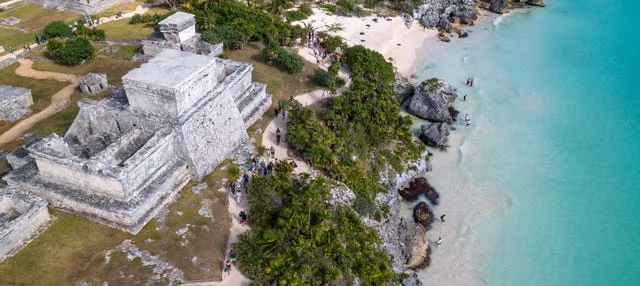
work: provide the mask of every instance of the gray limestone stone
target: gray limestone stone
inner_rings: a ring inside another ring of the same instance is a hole
[[[23,88],[3,85],[0,85],[0,119],[10,122],[14,122],[31,113],[29,106],[33,104],[33,98],[32,100],[31,90]]]
[[[59,11],[64,10],[74,11],[85,15],[89,15],[98,13],[102,11],[110,8],[118,4],[125,3],[133,2],[133,0],[33,0],[33,2],[37,3],[43,7],[48,9],[55,10]]]
[[[47,210],[47,202],[43,199],[12,187],[8,187],[0,190],[0,262],[7,258],[12,256],[24,247],[42,231],[48,227],[52,219]]]
[[[182,51],[186,51],[199,54],[217,56],[223,53],[223,43],[213,44],[201,41],[201,35],[195,32],[195,15],[183,12],[178,12],[158,23],[158,27],[162,35],[156,35],[146,40],[142,40],[142,50],[145,55],[157,55],[166,49],[170,49]]]
[[[20,23],[21,20],[18,18],[11,16],[10,17],[4,18],[0,18],[0,25],[11,26],[13,26],[19,23]]]
[[[106,74],[101,74],[89,73],[80,80],[79,85],[80,90],[85,93],[95,94],[107,89],[109,86]]]

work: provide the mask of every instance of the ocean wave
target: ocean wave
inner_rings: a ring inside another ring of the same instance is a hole
[[[494,27],[497,27],[503,22],[504,18],[508,16],[512,12],[508,12],[506,13],[501,15],[495,18],[494,18],[492,22]]]

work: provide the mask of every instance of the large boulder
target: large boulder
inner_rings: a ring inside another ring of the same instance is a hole
[[[527,0],[526,3],[530,5],[544,7],[546,6],[543,0]]]
[[[403,255],[406,259],[404,266],[405,269],[417,269],[425,267],[429,264],[429,248],[426,230],[422,225],[406,220],[402,220],[398,228],[399,232],[398,239],[403,246]]]
[[[415,206],[413,210],[413,215],[415,222],[421,225],[427,230],[431,229],[431,225],[434,221],[434,215],[425,202],[421,202]]]
[[[439,195],[437,191],[431,186],[426,178],[422,177],[418,177],[409,183],[408,187],[399,190],[399,195],[404,199],[411,202],[416,200],[423,193],[429,201],[434,205],[437,205],[439,202]]]
[[[444,81],[433,78],[425,81],[417,87],[415,93],[408,106],[408,112],[418,117],[434,122],[445,122],[449,124],[453,123],[453,118],[449,110],[455,101],[456,95],[453,89]]]
[[[477,13],[476,9],[477,5],[475,0],[429,0],[424,4],[417,7],[413,10],[412,19],[418,19],[422,25],[428,28],[436,28],[448,31],[450,30],[451,21],[458,22],[462,24],[472,24],[477,18]],[[414,7],[411,1],[406,1],[408,7]]]
[[[428,28],[433,28],[437,26],[440,21],[440,14],[437,10],[433,9],[427,9],[420,17],[420,23],[424,26]]]
[[[449,130],[449,125],[445,123],[432,123],[427,125],[426,124],[421,126],[422,134],[420,138],[423,142],[429,146],[436,147],[446,147],[448,144],[448,137],[450,133]]]

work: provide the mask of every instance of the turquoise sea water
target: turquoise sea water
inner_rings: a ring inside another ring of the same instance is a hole
[[[460,149],[459,171],[471,177],[468,184],[499,189],[505,196],[499,210],[488,218],[474,221],[472,227],[483,249],[482,254],[473,262],[479,285],[640,285],[640,26],[636,15],[640,8],[640,1],[577,0],[573,1],[547,1],[548,7],[527,9],[471,28],[470,38],[436,48],[419,75],[421,79],[438,76],[458,87],[460,96],[468,94],[468,101],[456,103],[462,114],[470,113],[474,124],[469,128],[458,126],[459,132],[467,132]],[[467,76],[475,77],[475,88],[467,89],[463,84]]]

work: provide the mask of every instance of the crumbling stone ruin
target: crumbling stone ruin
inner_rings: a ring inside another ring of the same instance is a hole
[[[0,25],[9,26],[13,26],[19,23],[20,23],[21,19],[11,16],[10,17],[4,18],[0,18]]]
[[[31,113],[31,109],[29,108],[33,103],[32,95],[30,89],[8,86],[4,85],[0,85],[0,119],[13,123],[23,117]]]
[[[100,74],[90,73],[85,76],[79,81],[79,87],[82,92],[85,93],[95,94],[100,92],[109,88],[109,84],[108,83],[106,74]]]
[[[83,14],[95,14],[112,7],[118,4],[125,3],[133,2],[133,0],[31,0],[34,2],[45,8],[55,10],[65,10],[74,11]]]
[[[223,53],[223,43],[213,45],[200,40],[200,34],[196,33],[195,24],[195,15],[182,12],[178,12],[157,23],[162,36],[156,35],[147,40],[142,40],[142,50],[145,55],[155,55],[161,52],[165,49],[172,49],[191,52],[199,54],[217,56]]]
[[[7,187],[0,190],[0,262],[16,253],[23,248],[42,231],[49,227],[52,218],[48,213],[47,202],[43,199],[12,187]]]
[[[168,204],[190,179],[200,179],[207,175],[239,146],[249,140],[246,130],[271,106],[271,96],[265,93],[266,85],[250,81],[253,67],[249,64],[169,49],[162,52],[138,68],[123,76],[124,90],[107,99],[97,101],[84,98],[79,102],[80,112],[64,136],[52,135],[25,147],[33,161],[28,162],[4,177],[8,184],[46,198],[54,208],[84,216],[92,220],[136,234],[164,206]]]

